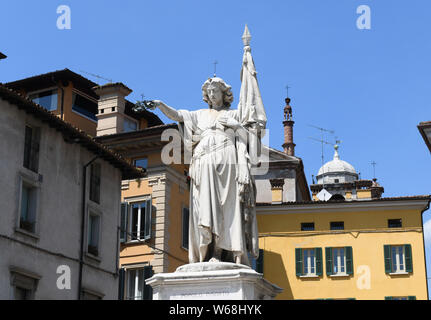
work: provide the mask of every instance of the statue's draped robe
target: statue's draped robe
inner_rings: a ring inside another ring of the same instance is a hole
[[[184,120],[180,126],[186,149],[193,152],[189,172],[191,178],[190,199],[189,254],[189,263],[206,261],[209,246],[213,242],[217,247],[241,256],[241,263],[249,264],[247,252],[251,252],[253,256],[257,256],[258,250],[258,240],[256,215],[246,217],[243,203],[245,196],[239,192],[245,188],[239,183],[241,170],[249,178],[249,166],[246,145],[234,130],[223,126],[217,119],[223,114],[240,122],[238,110],[227,110],[217,111],[206,109],[194,111],[178,110]],[[238,146],[243,144],[240,155],[238,153]],[[255,189],[250,189],[253,193]]]

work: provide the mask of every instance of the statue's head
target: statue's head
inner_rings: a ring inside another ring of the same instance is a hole
[[[225,83],[223,79],[216,77],[214,77],[209,79],[203,84],[202,89],[203,99],[209,106],[211,109],[214,106],[222,104],[225,107],[229,108],[233,100],[233,95],[231,91],[231,86]]]

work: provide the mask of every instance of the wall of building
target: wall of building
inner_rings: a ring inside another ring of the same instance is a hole
[[[325,211],[317,209],[296,212],[287,208],[282,214],[272,214],[266,209],[264,214],[262,207],[258,207],[258,228],[260,236],[260,248],[264,250],[264,275],[266,279],[285,289],[276,299],[338,299],[347,298],[381,300],[388,296],[414,296],[418,299],[427,299],[426,277],[421,216],[421,210],[372,209],[359,211]],[[390,276],[385,273],[384,258],[384,245],[395,245],[411,244],[412,248],[413,273],[406,275]],[[325,247],[344,247],[350,245],[353,249],[353,260],[354,272],[352,276],[336,278],[326,275],[325,254]],[[323,276],[316,278],[300,278],[296,276],[295,263],[295,248],[322,248]],[[345,231],[330,231],[330,221],[344,221]],[[401,219],[404,227],[398,229],[388,229],[388,219]],[[315,222],[315,231],[301,231],[301,222]],[[366,286],[369,279],[369,288]]]
[[[0,219],[0,299],[11,299],[9,267],[13,266],[30,271],[41,276],[35,298],[40,299],[77,299],[82,206],[82,179],[83,165],[96,156],[77,144],[65,143],[61,133],[15,107],[0,99],[0,150],[8,150],[2,154],[0,164],[0,200],[2,204]],[[87,201],[87,209],[91,207],[101,214],[101,234],[99,250],[99,259],[92,259],[86,256],[83,276],[83,287],[105,294],[106,299],[117,299],[118,278],[116,277],[117,253],[117,228],[119,219],[121,172],[100,159],[102,173],[101,182],[101,205]],[[20,183],[22,179],[32,181],[39,189],[35,235],[16,231],[19,221]],[[25,123],[41,128],[38,174],[23,167]],[[59,276],[56,272],[59,265],[68,265],[71,270],[71,290],[58,290],[56,284]]]

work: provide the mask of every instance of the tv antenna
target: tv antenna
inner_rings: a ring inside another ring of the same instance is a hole
[[[377,164],[374,160],[371,162],[371,164],[373,167],[373,178],[376,179],[375,170],[375,168]]]
[[[317,141],[321,143],[321,155],[322,167],[324,171],[323,165],[324,167],[324,146],[325,144],[334,146],[336,144],[341,141],[336,140],[336,142],[335,144],[325,140],[324,138],[324,134],[327,133],[329,133],[333,135],[335,134],[335,131],[319,127],[312,125],[307,125],[309,126],[319,130],[321,133],[321,139],[317,139],[315,138],[309,137],[309,139]],[[322,179],[323,183],[322,181],[323,190],[325,186],[324,178]]]
[[[114,81],[111,79],[109,79],[96,74],[95,74],[81,70],[80,71],[80,72],[90,75],[93,77],[107,81],[109,82],[107,83],[111,83]]]
[[[335,144],[329,142],[324,139],[324,136],[325,132],[334,135],[335,133],[335,131],[319,127],[312,125],[307,125],[309,126],[319,130],[321,133],[321,140],[309,137],[310,139],[315,140],[321,143],[322,149],[321,149],[322,167],[324,164],[324,144],[326,144],[334,146]],[[336,144],[338,141],[337,139]],[[339,142],[341,142],[340,140]]]

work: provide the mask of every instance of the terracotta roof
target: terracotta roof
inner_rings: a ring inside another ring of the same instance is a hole
[[[374,199],[366,200],[358,200],[348,201],[344,200],[324,201],[309,201],[287,202],[279,203],[275,204],[269,203],[256,203],[257,206],[286,206],[293,205],[291,206],[300,205],[322,205],[326,204],[331,205],[336,203],[351,204],[361,203],[376,202],[402,201],[415,200],[426,200],[431,201],[431,195],[419,195],[417,196],[390,197]]]
[[[64,140],[69,143],[78,143],[91,152],[108,162],[115,167],[122,171],[123,179],[131,179],[145,176],[147,171],[138,169],[130,164],[118,154],[109,149],[105,146],[97,142],[89,135],[68,123],[62,120],[42,107],[29,100],[0,83],[0,98],[5,100],[37,118],[48,123],[49,126],[62,133]]]

